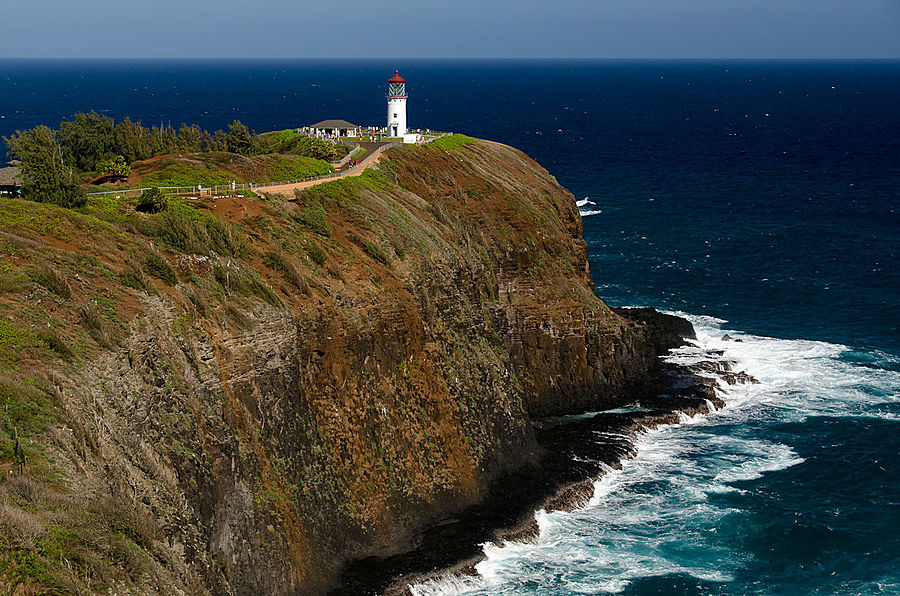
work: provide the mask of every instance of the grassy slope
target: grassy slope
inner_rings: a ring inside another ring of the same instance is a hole
[[[307,178],[332,172],[334,168],[325,161],[309,157],[283,154],[248,157],[227,153],[210,153],[206,154],[176,155],[164,155],[133,164],[129,184],[135,187],[158,186],[195,186],[199,183],[208,186],[226,184],[234,180],[238,182],[267,182]]]
[[[252,228],[246,230],[210,213],[205,204],[174,201],[161,214],[147,215],[134,212],[134,199],[92,198],[80,212],[18,199],[0,200],[0,475],[12,471],[20,457],[14,453],[15,436],[26,457],[27,475],[0,482],[0,586],[25,586],[29,590],[61,592],[97,591],[113,585],[129,585],[138,578],[164,589],[168,578],[158,573],[158,560],[177,572],[180,565],[157,545],[163,534],[154,520],[119,513],[127,508],[113,498],[85,499],[76,493],[77,479],[64,477],[47,450],[55,429],[70,427],[86,433],[61,407],[53,378],[88,368],[95,354],[115,348],[130,329],[128,322],[143,315],[150,297],[166,295],[183,302],[185,320],[206,319],[211,326],[240,327],[251,324],[244,313],[255,300],[283,308],[282,296],[308,289],[307,278],[325,274],[330,233],[324,204],[331,208],[353,199],[362,188],[386,188],[387,180],[375,171],[362,176],[322,185],[309,195],[307,207],[292,217],[260,199],[239,199],[252,204]],[[207,276],[193,274],[187,279],[176,271],[176,255],[190,253],[235,258],[227,273],[217,265]],[[366,241],[367,250],[385,260],[375,243]]]
[[[246,256],[246,239],[234,227],[200,210],[178,203],[159,216],[138,217],[126,201],[111,205],[108,199],[94,200],[80,213],[45,204],[6,199],[0,202],[0,472],[5,475],[22,458],[14,453],[16,436],[27,461],[27,474],[0,482],[0,586],[55,593],[97,591],[148,574],[147,584],[164,588],[171,579],[154,573],[156,559],[178,573],[180,564],[158,545],[163,536],[155,521],[137,516],[132,508],[107,495],[91,499],[77,492],[78,479],[65,476],[48,451],[60,427],[76,433],[89,448],[97,440],[63,409],[54,378],[90,368],[94,354],[115,348],[128,331],[128,323],[145,311],[147,297],[171,292],[177,277],[171,265],[173,250]],[[213,297],[224,302],[240,301],[251,295],[274,303],[278,300],[253,271],[246,267],[230,283],[237,289],[233,298]],[[195,281],[216,287],[215,279]]]

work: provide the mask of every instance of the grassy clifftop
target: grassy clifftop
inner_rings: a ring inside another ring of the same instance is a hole
[[[208,186],[227,184],[231,182],[268,182],[307,178],[332,172],[333,168],[328,162],[310,157],[290,155],[263,155],[248,157],[232,153],[218,152],[192,154],[169,154],[134,163],[128,180],[129,186],[140,187],[195,186],[199,183]]]
[[[139,213],[129,199],[94,199],[78,211],[18,200],[0,201],[0,542],[0,586],[25,593],[119,591],[209,593],[314,593],[324,591],[347,558],[403,551],[427,525],[481,498],[503,472],[534,462],[537,450],[529,417],[615,403],[622,388],[646,370],[654,357],[635,324],[620,319],[593,295],[580,222],[573,199],[548,173],[518,151],[494,143],[449,137],[431,145],[386,151],[379,170],[319,185],[295,196],[174,202],[158,214]]]

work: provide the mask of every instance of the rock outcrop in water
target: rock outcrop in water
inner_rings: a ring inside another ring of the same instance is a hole
[[[191,252],[148,224],[154,216],[106,224],[42,205],[36,216],[56,219],[58,227],[5,227],[3,245],[13,269],[51,271],[68,290],[47,281],[4,293],[7,303],[38,300],[59,322],[57,340],[76,347],[74,358],[58,362],[39,350],[21,356],[4,387],[38,387],[46,397],[48,418],[29,438],[38,467],[3,482],[0,521],[6,531],[0,572],[7,584],[32,589],[132,589],[139,592],[241,594],[315,594],[332,588],[345,561],[402,553],[414,547],[425,529],[486,498],[498,480],[536,463],[541,455],[532,418],[617,407],[656,386],[659,355],[693,333],[687,322],[647,310],[614,312],[595,296],[574,198],[534,161],[507,146],[479,141],[390,150],[377,173],[318,186],[295,198],[217,199],[203,209],[234,226],[207,225],[210,240],[243,244],[243,249]],[[33,209],[26,202],[9,202],[2,209]]]

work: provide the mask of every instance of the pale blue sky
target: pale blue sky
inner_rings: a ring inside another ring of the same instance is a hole
[[[205,58],[211,57],[262,58],[757,58],[887,58],[900,59],[900,0],[446,0],[343,0],[329,1],[243,0],[90,0],[81,3],[70,0],[12,0],[3,7],[4,25],[0,41],[0,57],[52,58],[78,57]]]

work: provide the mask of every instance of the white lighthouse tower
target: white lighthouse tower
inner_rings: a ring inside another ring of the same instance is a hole
[[[407,132],[407,119],[406,110],[407,96],[405,84],[405,80],[399,76],[399,72],[395,69],[395,74],[392,78],[388,80],[389,86],[387,96],[387,135],[393,137],[403,137]]]

